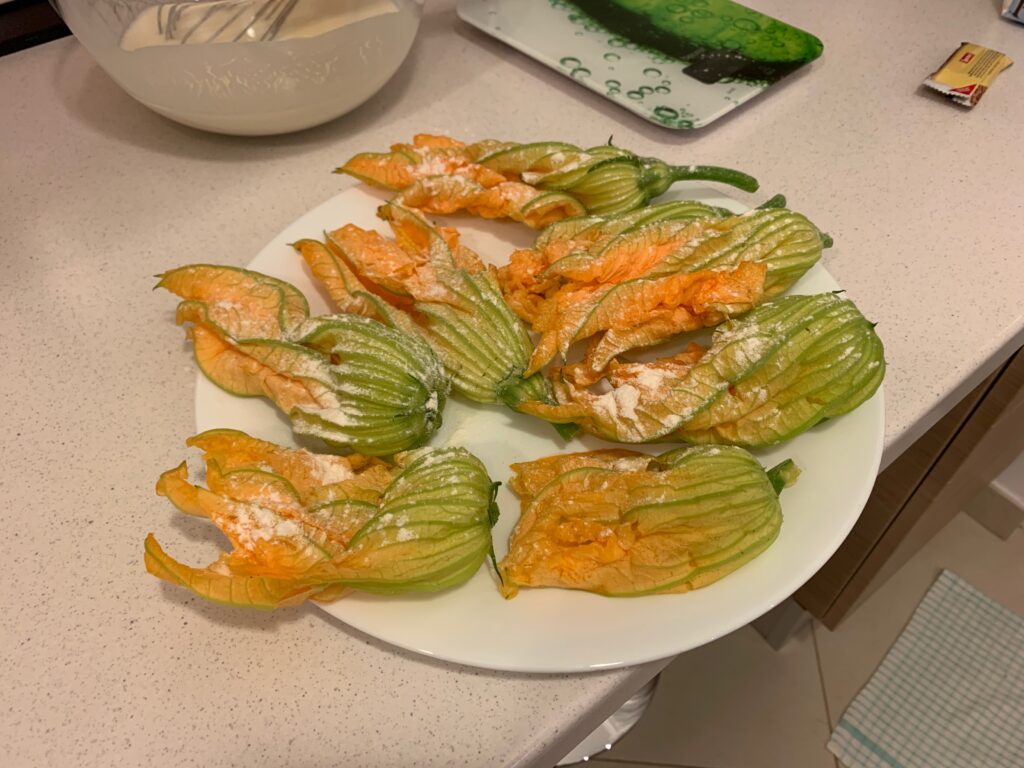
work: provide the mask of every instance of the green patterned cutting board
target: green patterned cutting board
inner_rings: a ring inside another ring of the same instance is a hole
[[[465,21],[652,122],[677,130],[703,127],[770,87],[784,76],[821,55],[822,43],[817,37],[729,0],[487,0],[460,0],[457,13]]]

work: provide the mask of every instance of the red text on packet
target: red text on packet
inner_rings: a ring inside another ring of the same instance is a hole
[[[974,54],[970,52],[966,52],[959,58],[960,62],[964,63],[968,63],[974,58]]]

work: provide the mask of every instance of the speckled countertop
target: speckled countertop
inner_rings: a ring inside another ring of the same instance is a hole
[[[834,3],[765,1],[757,4],[821,35],[827,47],[823,60],[704,132],[683,135],[656,128],[457,22],[449,2],[432,4],[410,58],[385,90],[353,114],[330,125],[286,138],[239,140],[198,133],[165,121],[127,98],[70,38],[0,60],[0,219],[3,431],[0,518],[2,522],[0,745],[5,765],[139,765],[550,766],[662,665],[585,676],[522,676],[470,670],[407,655],[348,629],[312,607],[265,614],[219,608],[157,583],[141,567],[144,532],[176,525],[183,541],[209,545],[151,491],[157,472],[176,463],[192,426],[193,365],[166,302],[154,298],[152,275],[170,265],[198,261],[245,262],[282,227],[338,190],[338,178],[326,172],[355,150],[381,146],[423,130],[527,140],[565,136],[595,144],[609,136],[641,153],[741,167],[762,179],[764,198],[779,190],[836,238],[825,264],[868,316],[878,321],[888,354],[886,460],[892,459],[1024,341],[1024,272],[1020,236],[1024,210],[1024,85],[1024,29],[997,18],[994,0]],[[987,44],[1016,58],[976,110],[966,111],[920,91],[918,84],[962,39]]]

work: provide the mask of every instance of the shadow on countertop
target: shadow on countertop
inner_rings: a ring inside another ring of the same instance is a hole
[[[477,677],[507,680],[513,678],[543,680],[562,680],[586,677],[594,673],[520,673],[489,670],[446,661],[403,649],[385,642],[350,626],[308,602],[295,606],[278,608],[271,611],[222,605],[205,600],[178,586],[161,581],[160,586],[163,599],[194,616],[227,627],[271,633],[275,632],[282,626],[302,620],[310,615],[331,625],[332,629],[347,635],[353,640],[405,661],[423,664],[442,670],[454,670]],[[496,593],[495,599],[500,599]]]

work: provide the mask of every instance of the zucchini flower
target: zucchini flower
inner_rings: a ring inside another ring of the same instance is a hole
[[[698,165],[671,165],[656,158],[648,158],[609,144],[588,149],[561,142],[517,143],[488,141],[467,145],[455,140],[417,137],[412,144],[395,145],[389,153],[358,153],[337,170],[370,185],[399,192],[396,202],[428,213],[447,214],[464,211],[487,218],[510,218],[538,229],[566,218],[590,214],[615,214],[636,210],[666,191],[678,180],[701,180],[726,184],[753,193],[758,187],[757,181],[747,174],[727,168]]]
[[[368,455],[388,455],[424,444],[439,428],[450,382],[432,348],[419,336],[357,314],[309,318],[306,297],[287,282],[252,271],[223,266],[191,265],[164,273],[158,286],[180,296],[177,323],[189,323],[188,333],[199,368],[211,382],[233,395],[266,397],[290,418],[295,433],[319,438],[332,445],[347,447]]]
[[[766,471],[752,455],[736,447],[688,447],[653,456],[620,449],[558,455],[514,465],[511,486],[521,499],[522,513],[510,540],[508,555],[499,564],[504,597],[514,597],[522,587],[555,587],[584,590],[610,596],[629,596],[685,592],[711,584],[753,559],[770,546],[780,532],[782,517],[779,494],[800,472],[790,459]]]
[[[726,168],[698,165],[672,166],[657,158],[641,157],[627,150],[608,145],[585,150],[575,147],[542,143],[504,149],[481,159],[479,165],[507,174],[516,174],[524,182],[538,189],[561,192],[575,198],[589,214],[612,215],[636,210],[664,193],[677,181],[700,180],[722,183],[750,192],[757,191],[758,182],[747,174]]]
[[[499,513],[493,499],[496,489],[481,461],[462,448],[425,448],[397,455],[394,465],[355,454],[343,457],[285,448],[233,430],[213,430],[189,439],[188,444],[205,452],[205,487],[191,483],[186,463],[165,472],[157,483],[156,493],[169,499],[183,513],[210,519],[227,537],[233,547],[206,568],[195,568],[179,562],[163,551],[152,533],[145,540],[145,565],[151,574],[214,602],[267,609],[309,600],[332,601],[352,590],[389,594],[438,591],[454,587],[470,579],[493,550],[490,533]]]
[[[520,409],[548,420],[577,423],[583,430],[607,440],[630,443],[676,441],[692,443],[717,443],[759,448],[789,440],[822,421],[848,413],[870,398],[881,384],[885,371],[884,348],[873,327],[851,301],[833,293],[784,296],[765,303],[738,319],[730,319],[714,330],[710,349],[695,344],[675,356],[648,363],[610,363],[606,377],[612,388],[599,395],[566,379],[563,371],[551,371],[559,406],[525,403]]]
[[[478,403],[501,403],[518,411],[524,403],[538,401],[555,404],[549,382],[542,376],[527,370],[533,346],[526,328],[505,302],[493,270],[486,267],[475,253],[459,243],[459,235],[454,229],[433,227],[416,212],[393,203],[382,206],[378,214],[390,224],[395,240],[351,224],[326,234],[324,242],[306,238],[293,244],[341,311],[366,315],[407,333],[418,334],[431,346],[451,380],[452,391]],[[559,426],[558,431],[566,437],[574,433],[575,427]]]

